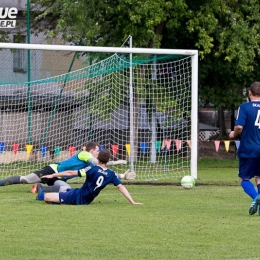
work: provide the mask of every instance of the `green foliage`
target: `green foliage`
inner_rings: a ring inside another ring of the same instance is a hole
[[[175,28],[178,24],[179,17],[183,16],[186,6],[184,1],[145,0],[145,1],[136,0],[118,1],[105,1],[97,0],[89,1],[81,0],[75,1],[65,0],[54,0],[56,1],[44,0],[39,1],[33,0],[32,1],[35,10],[40,3],[42,8],[36,20],[40,20],[46,17],[57,17],[53,24],[53,28],[49,33],[52,37],[61,33],[64,40],[76,43],[81,41],[83,45],[114,46],[120,46],[125,39],[131,34],[134,38],[134,45],[140,47],[160,47],[162,35],[162,31],[164,27],[171,29]]]
[[[236,107],[243,100],[243,88],[259,77],[258,69],[259,49],[259,33],[260,29],[259,2],[255,0],[229,1],[214,0],[205,3],[196,10],[196,12],[191,12],[188,22],[188,28],[189,32],[196,36],[197,40],[194,46],[198,47],[201,59],[200,84],[200,98],[204,100],[208,100],[217,106],[221,106],[228,109]]]
[[[235,108],[243,99],[243,88],[248,86],[254,81],[258,80],[260,76],[259,61],[260,3],[256,0],[233,0],[229,1],[215,0],[208,1],[204,0],[197,1],[187,0],[172,1],[152,0],[103,1],[99,0],[89,1],[51,0],[32,0],[33,9],[37,11],[34,26],[39,22],[45,19],[51,23],[51,27],[48,32],[51,37],[61,35],[64,41],[72,42],[76,44],[99,46],[120,46],[129,35],[133,36],[134,47],[146,47],[192,49],[198,48],[200,57],[199,76],[200,89],[199,96],[203,103],[213,103],[216,107],[221,106],[226,109]],[[41,9],[36,7],[42,5]]]

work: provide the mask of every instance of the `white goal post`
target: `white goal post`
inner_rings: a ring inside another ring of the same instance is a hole
[[[130,57],[127,66],[120,64],[126,61],[117,56],[116,58],[123,70],[127,69],[129,74],[120,74],[120,70],[115,69],[119,73],[117,76],[116,83],[108,83],[108,87],[112,84],[118,84],[120,90],[120,77],[125,77],[129,82],[129,91],[127,95],[129,95],[130,113],[134,113],[133,96],[133,84],[137,88],[143,88],[143,85],[148,84],[147,82],[158,82],[159,80],[155,74],[166,68],[168,71],[174,67],[179,68],[174,73],[180,75],[177,80],[174,75],[170,80],[164,76],[164,80],[160,78],[159,86],[160,84],[160,90],[164,84],[171,87],[165,97],[160,98],[160,99],[172,97],[173,104],[177,104],[177,101],[173,100],[176,97],[183,99],[187,102],[187,106],[190,106],[189,113],[190,124],[189,126],[191,134],[187,134],[187,137],[172,137],[171,133],[169,138],[167,136],[167,127],[165,127],[164,122],[160,125],[163,130],[163,140],[161,146],[163,151],[163,144],[165,145],[165,153],[161,155],[164,166],[155,170],[152,168],[148,171],[162,171],[163,167],[166,172],[164,178],[170,171],[175,172],[175,167],[179,167],[174,162],[172,169],[165,170],[166,164],[168,168],[167,158],[170,147],[167,148],[167,138],[172,141],[169,145],[175,145],[175,149],[180,150],[176,141],[187,142],[186,146],[190,149],[189,164],[189,173],[185,170],[180,173],[173,174],[173,176],[178,177],[190,174],[197,180],[198,135],[198,50],[164,49],[141,48],[105,47],[82,46],[62,45],[29,44],[7,43],[0,43],[0,49],[7,49],[12,50],[16,49],[29,50],[54,51],[65,51],[91,53],[101,53],[124,54],[124,57]],[[155,56],[169,55],[169,57],[177,57],[174,62],[169,62],[170,65],[162,60],[158,64],[156,59],[150,61],[149,67],[144,65],[139,61],[136,63],[132,63],[132,54],[142,55],[147,54]],[[95,74],[95,67],[91,66],[91,72],[80,72],[76,77],[76,74],[66,75],[62,75],[64,78],[60,81],[64,81],[74,80],[76,85],[75,77],[84,78],[84,86],[87,90],[92,88],[96,88],[96,82],[101,80],[95,78],[95,82],[86,80],[86,75]],[[146,69],[150,71],[151,79],[150,78],[145,81],[142,79],[141,70],[138,72],[140,77],[133,83],[133,79],[136,73],[131,70],[136,66],[138,62],[142,68],[142,70]],[[135,170],[133,162],[137,159],[133,158],[134,155],[134,142],[131,138],[131,133],[130,134],[130,150],[126,149],[129,155],[130,167],[131,169]],[[149,173],[139,180],[154,180],[161,179],[158,174]],[[155,149],[155,143],[159,136],[154,133],[147,143],[151,142],[150,149]],[[155,113],[152,112],[149,124],[151,128],[154,123],[154,130],[156,127],[155,123],[158,122],[153,118]],[[146,158],[139,166],[141,171],[145,168],[149,160]],[[121,96],[120,101],[119,101],[117,96],[115,96],[115,102],[126,102],[125,96]],[[180,94],[176,94],[176,91],[183,86],[188,88]],[[130,132],[134,131],[133,120],[130,119]],[[146,146],[139,149],[145,149],[140,152],[142,157],[144,157]],[[151,165],[157,165],[157,161],[150,158]],[[51,80],[47,83],[43,79],[43,84],[51,84],[55,80]],[[180,63],[179,61],[186,57],[190,59]],[[34,85],[38,84],[36,80],[28,83]],[[0,142],[5,142],[3,135],[2,134]],[[147,103],[142,106],[149,110]],[[95,95],[99,95],[104,89],[97,93],[95,91]],[[157,109],[157,105],[153,104],[153,109]],[[187,111],[183,109],[182,113],[186,115]],[[188,94],[185,92],[189,92],[188,96],[183,98],[183,95]],[[98,73],[94,76],[98,77],[102,74]],[[157,91],[149,87],[149,91]],[[183,157],[181,162],[178,162],[181,166],[183,163]],[[104,66],[105,62],[98,66],[100,67]],[[79,113],[82,117],[82,111],[79,110]],[[55,114],[51,114],[50,117],[55,117]],[[188,74],[183,77],[181,73]],[[171,90],[173,85],[174,85],[175,90]],[[94,117],[92,114],[87,119]],[[98,125],[98,124],[95,120],[93,124]],[[107,143],[103,145],[111,145],[111,143]],[[173,95],[170,91],[175,91]],[[48,125],[48,120],[44,123]],[[157,94],[156,93],[153,93],[153,97]],[[164,102],[170,102],[170,99]],[[157,112],[162,114],[161,110]],[[3,162],[0,157],[0,163]],[[140,87],[136,84],[140,83]],[[124,113],[123,109],[120,113]],[[140,141],[136,141],[139,145]],[[41,140],[39,145],[42,145]],[[175,120],[180,120],[180,116],[179,118]],[[179,83],[176,82],[178,79]],[[125,143],[121,145],[126,145]]]

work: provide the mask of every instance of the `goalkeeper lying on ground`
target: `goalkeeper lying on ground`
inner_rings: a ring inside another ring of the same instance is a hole
[[[94,166],[90,166],[85,168],[81,170],[77,170],[71,171],[70,170],[45,176],[44,178],[54,178],[66,176],[86,176],[86,180],[81,188],[71,189],[65,192],[53,193],[45,193],[42,189],[41,184],[38,184],[38,194],[36,198],[38,200],[43,200],[49,203],[61,204],[80,205],[88,205],[97,197],[101,190],[105,188],[109,183],[114,184],[118,189],[131,204],[136,205],[140,205],[143,203],[135,202],[126,188],[121,182],[116,175],[115,172],[107,168],[106,165],[110,157],[110,153],[107,149],[103,149],[98,155],[98,164]]]
[[[16,176],[10,177],[0,181],[0,186],[12,185],[17,184],[32,184],[40,182],[49,185],[45,187],[46,191],[53,192],[65,191],[71,187],[66,183],[66,179],[57,178],[49,179],[42,177],[43,176],[68,170],[79,170],[84,168],[92,164],[96,165],[98,162],[97,158],[99,151],[99,147],[97,143],[93,142],[86,143],[86,151],[82,151],[66,160],[46,166],[36,171],[25,176]],[[126,178],[131,179],[135,178],[135,174],[130,172],[126,172],[125,174],[120,174],[118,177],[122,179]],[[112,161],[107,164],[112,165],[124,164],[128,163],[124,160],[120,160],[116,161]]]

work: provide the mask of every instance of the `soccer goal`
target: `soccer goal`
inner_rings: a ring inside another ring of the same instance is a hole
[[[65,51],[72,53],[78,57],[84,57],[86,65],[80,69],[68,71],[60,75],[52,76],[50,68],[49,76],[28,81],[8,82],[0,84],[1,127],[0,134],[0,164],[2,177],[24,173],[28,173],[50,163],[60,161],[68,158],[84,148],[84,144],[90,141],[97,141],[100,145],[100,149],[107,148],[111,150],[112,160],[123,159],[129,161],[128,165],[115,166],[115,172],[122,173],[128,168],[135,171],[137,175],[136,181],[163,181],[172,180],[189,174],[197,179],[198,91],[198,52],[194,50],[185,50],[134,48],[93,47],[81,46],[30,44],[0,43],[0,56],[7,53],[11,54],[16,50],[30,51],[30,55],[36,55],[38,63],[52,64],[44,59],[46,51],[54,58],[58,54]],[[32,71],[37,70],[32,66]],[[41,70],[40,64],[37,69]]]

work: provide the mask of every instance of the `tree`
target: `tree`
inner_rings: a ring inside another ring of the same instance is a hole
[[[117,0],[112,1],[110,0],[105,1],[99,0],[88,1],[82,0],[75,1],[67,0],[32,0],[32,9],[38,12],[37,21],[47,18],[53,17],[57,18],[51,20],[51,31],[48,33],[52,36],[61,35],[65,41],[70,42],[77,43],[81,41],[83,45],[98,46],[120,46],[129,35],[132,35],[134,39],[134,45],[137,47],[160,47],[164,27],[171,29],[177,28],[179,24],[179,19],[185,14],[186,5],[184,0],[176,1],[154,0],[127,0],[123,1]]]
[[[175,48],[186,49],[198,49],[200,58],[199,73],[199,96],[203,103],[213,103],[217,108],[234,109],[244,99],[243,90],[253,81],[259,80],[259,62],[260,18],[259,14],[260,6],[258,0],[232,0],[228,1],[216,0],[201,0],[197,1],[191,0],[170,1],[160,0],[146,0],[104,1],[98,0],[88,1],[80,0],[76,1],[64,0],[41,0],[40,3],[43,8],[39,11],[38,20],[45,18],[56,17],[50,21],[52,26],[50,33],[51,37],[60,34],[65,41],[77,43],[81,41],[83,45],[106,46],[120,46],[129,35],[133,35],[135,47]],[[31,2],[40,2],[35,0]]]
[[[192,13],[188,23],[188,28],[189,32],[197,34],[198,39],[195,45],[199,49],[201,60],[200,65],[200,99],[213,103],[221,112],[224,109],[234,109],[244,98],[243,93],[243,89],[254,81],[259,78],[259,42],[260,38],[259,31],[260,31],[259,2],[254,0],[241,0],[223,1],[215,0],[204,4],[196,13]],[[225,135],[224,123],[220,121],[220,135]]]

